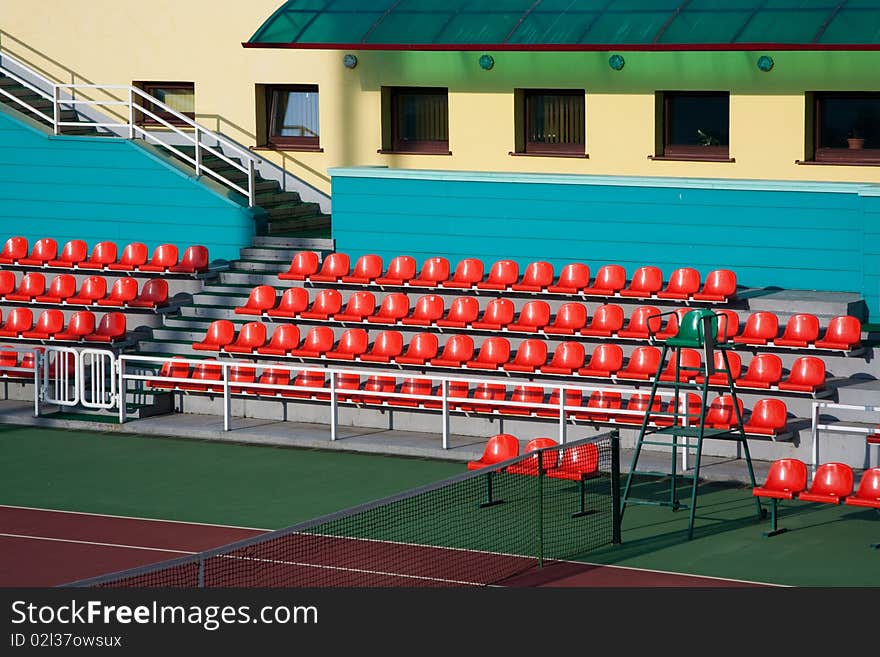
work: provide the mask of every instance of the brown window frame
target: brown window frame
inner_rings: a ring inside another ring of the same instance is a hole
[[[155,98],[155,89],[180,89],[191,90],[195,95],[195,83],[178,81],[143,81],[135,83],[135,86]],[[161,117],[170,124],[174,126],[187,126],[190,125],[168,112],[158,109],[151,103],[140,97],[135,102],[142,103],[146,109]],[[138,125],[163,126],[163,123],[139,111],[137,121]],[[194,121],[196,112],[178,112]]]
[[[390,138],[389,143],[390,149],[382,152],[422,154],[439,154],[446,155],[450,153],[448,136],[449,130],[448,105],[448,87],[391,87],[389,91],[390,117]],[[437,96],[444,95],[446,100],[447,124],[447,140],[402,140],[399,133],[398,121],[399,113],[399,97],[403,95],[433,95]]]
[[[306,84],[285,84],[283,85],[266,85],[265,89],[266,123],[266,146],[272,149],[283,150],[313,150],[317,151],[321,150],[320,143],[320,133],[315,136],[273,136],[274,104],[275,92],[302,92],[318,94],[319,111],[320,113],[320,94],[318,85]]]
[[[820,163],[835,164],[880,165],[880,148],[860,149],[825,147],[821,147],[822,101],[829,98],[844,99],[874,98],[880,100],[880,92],[813,92],[813,118],[812,133],[814,149],[812,161]]]
[[[731,161],[729,143],[725,145],[678,145],[670,144],[670,100],[674,97],[717,97],[726,96],[728,100],[728,125],[729,123],[729,92],[711,91],[663,91],[662,96],[662,154],[659,158],[705,161]]]
[[[519,154],[526,154],[555,156],[584,156],[586,152],[586,121],[585,90],[561,89],[524,89],[522,94],[523,112],[523,125],[522,150]],[[580,143],[568,143],[548,144],[544,142],[534,142],[528,140],[530,124],[530,104],[529,100],[536,96],[563,96],[580,97],[583,104],[584,122],[583,133],[584,141]]]

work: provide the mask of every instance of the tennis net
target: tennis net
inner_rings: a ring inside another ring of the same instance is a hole
[[[77,582],[67,586],[136,587],[358,587],[483,586],[497,584],[555,560],[577,559],[594,549],[620,541],[618,436],[616,432],[550,447],[393,496],[194,555]]]

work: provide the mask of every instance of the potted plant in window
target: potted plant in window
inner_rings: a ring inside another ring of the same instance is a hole
[[[701,146],[717,146],[721,144],[720,140],[713,134],[705,131],[701,129],[697,129],[698,140]]]
[[[864,146],[865,140],[861,131],[857,129],[852,129],[847,138],[848,148],[851,150],[861,150]]]

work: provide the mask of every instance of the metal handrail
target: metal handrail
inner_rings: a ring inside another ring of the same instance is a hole
[[[68,84],[54,82],[4,51],[0,56],[0,72],[52,102],[52,116],[48,115],[0,88],[0,94],[26,108],[48,123],[56,136],[64,126],[80,126],[125,129],[130,140],[140,137],[145,141],[151,141],[169,150],[195,168],[197,176],[205,174],[247,198],[249,207],[255,207],[255,179],[257,158],[231,140],[197,123],[141,89],[130,85]],[[114,106],[128,108],[126,122],[80,121],[72,122],[60,120],[61,106],[87,105],[97,108]],[[195,147],[195,157],[190,157],[177,148],[161,133],[151,132],[138,125],[135,118],[137,113],[148,116],[165,128]],[[240,186],[205,164],[202,157],[207,151],[247,176],[247,187]],[[112,92],[122,92],[126,99],[106,100],[76,98],[76,90],[94,90],[103,92],[111,98],[115,97]],[[51,93],[27,81],[4,65],[3,60],[8,60],[50,89]],[[148,105],[170,116],[184,125],[184,129],[151,110]],[[233,156],[227,156],[222,147],[230,151]],[[69,97],[62,99],[62,91]]]

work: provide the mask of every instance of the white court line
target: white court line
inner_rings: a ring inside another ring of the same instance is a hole
[[[154,547],[109,543],[62,538],[15,534],[7,533],[0,533],[0,537],[36,540],[77,544],[94,546],[120,548],[138,550],[164,552],[177,554],[192,555],[199,554],[196,552],[177,549],[158,548]]]

